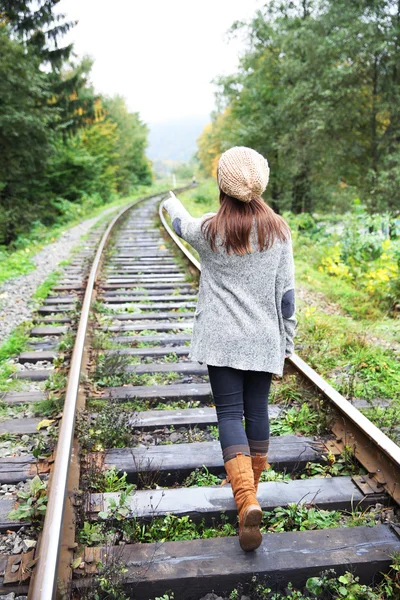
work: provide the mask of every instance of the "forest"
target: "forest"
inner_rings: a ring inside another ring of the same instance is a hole
[[[24,235],[33,230],[70,221],[74,215],[84,214],[83,208],[99,206],[115,198],[117,194],[127,194],[135,185],[152,183],[151,168],[145,154],[148,131],[137,113],[130,113],[122,96],[105,97],[95,91],[90,82],[92,60],[86,57],[79,61],[75,60],[73,46],[62,44],[63,36],[75,25],[56,11],[59,0],[45,0],[38,3],[31,0],[0,0],[0,248],[17,248]]]
[[[267,157],[271,167],[271,182],[265,197],[277,211],[288,210],[294,213],[321,211],[334,213],[348,210],[355,200],[365,206],[370,213],[381,211],[399,211],[400,204],[400,0],[303,0],[298,2],[267,2],[250,22],[233,24],[229,35],[244,38],[246,46],[236,73],[216,79],[217,91],[217,109],[200,137],[198,154],[204,173],[214,176],[220,152],[234,145],[252,146]]]

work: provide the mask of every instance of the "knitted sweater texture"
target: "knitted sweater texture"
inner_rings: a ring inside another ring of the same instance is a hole
[[[177,198],[170,198],[163,203],[171,218],[175,232],[199,253],[202,268],[197,306],[194,317],[193,332],[189,356],[191,360],[216,366],[229,366],[237,369],[269,372],[282,376],[285,356],[294,353],[293,339],[296,326],[294,294],[294,265],[291,239],[284,242],[278,240],[268,249],[260,252],[257,245],[257,236],[255,226],[251,234],[252,252],[245,255],[228,255],[217,236],[217,251],[212,250],[201,229],[204,219],[215,213],[208,213],[200,218],[193,218]]]

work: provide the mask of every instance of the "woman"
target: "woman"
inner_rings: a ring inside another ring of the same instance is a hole
[[[294,295],[294,271],[290,229],[284,220],[268,207],[261,197],[268,183],[269,171],[267,160],[254,150],[244,147],[234,147],[222,154],[219,161],[217,177],[220,190],[220,207],[217,213],[209,213],[200,218],[192,218],[174,194],[163,205],[170,215],[175,232],[199,252],[202,268],[198,301],[195,313],[190,358],[207,365],[218,418],[219,436],[226,470],[233,492],[239,515],[239,538],[242,549],[246,551],[254,550],[261,544],[262,538],[259,528],[262,518],[262,512],[256,496],[260,476],[266,466],[269,441],[268,399],[272,374],[282,376],[285,357],[293,352],[293,338],[296,325]],[[245,430],[242,424],[243,414],[245,419]]]

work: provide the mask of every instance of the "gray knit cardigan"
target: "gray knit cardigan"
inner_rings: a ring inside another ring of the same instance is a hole
[[[227,366],[242,370],[262,371],[282,375],[285,356],[292,354],[294,349],[293,338],[296,326],[294,290],[294,265],[291,239],[285,242],[276,240],[272,247],[260,252],[257,245],[257,236],[255,226],[251,233],[252,252],[245,255],[228,254],[217,236],[217,250],[213,251],[200,228],[205,218],[216,213],[208,213],[200,218],[193,218],[178,199],[172,197],[162,203],[172,219],[173,228],[178,235],[199,252],[202,267],[198,300],[194,318],[193,333],[189,356],[192,361],[218,366]]]

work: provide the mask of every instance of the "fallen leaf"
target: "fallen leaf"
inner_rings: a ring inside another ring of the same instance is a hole
[[[44,419],[38,423],[36,427],[37,431],[38,430],[49,427],[51,424],[55,422],[55,420],[53,419]]]
[[[80,555],[79,557],[72,561],[71,565],[73,569],[75,569],[79,567],[82,561],[82,557]]]

